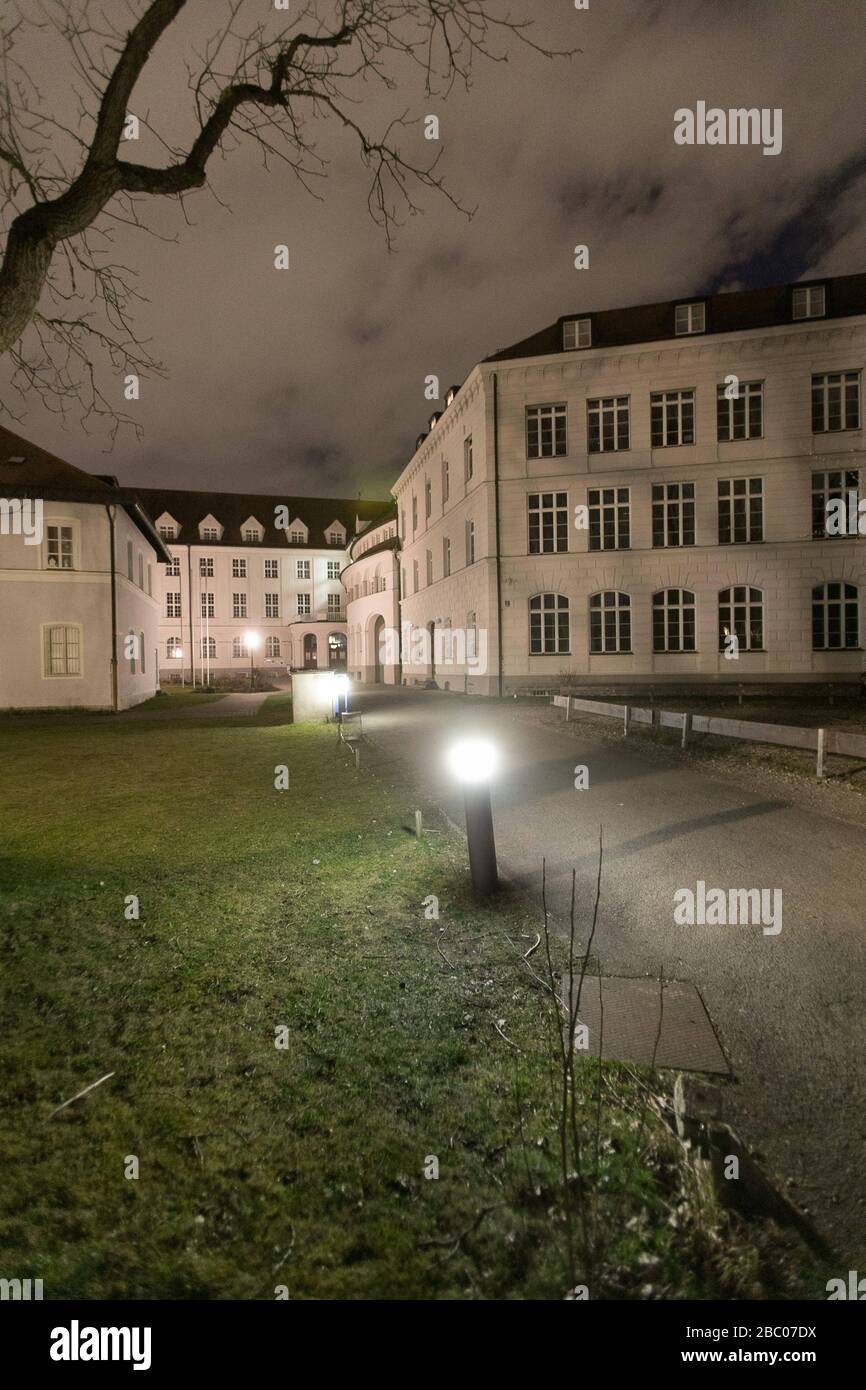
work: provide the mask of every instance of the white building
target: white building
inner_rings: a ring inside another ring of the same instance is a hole
[[[859,498],[866,495],[861,392],[866,344],[866,274],[567,317],[478,364],[435,416],[394,488],[399,522],[402,626],[413,634],[403,648],[402,681],[484,693],[556,688],[566,677],[584,684],[695,681],[857,681],[864,673],[866,537],[857,530]],[[828,504],[843,498],[856,525],[840,535],[827,524]]]
[[[347,564],[341,576],[346,595],[348,634],[348,670],[351,677],[366,683],[400,684],[400,606],[397,522],[396,508],[392,505],[349,542]]]
[[[157,533],[133,492],[119,487],[113,478],[85,473],[0,426],[0,708],[79,707],[110,710],[127,708],[153,695],[157,684],[158,599],[160,561],[169,558]]]
[[[136,495],[153,520],[170,553],[170,565],[161,567],[158,581],[160,670],[164,678],[207,684],[212,677],[246,673],[252,665],[280,676],[293,669],[346,669],[346,609],[340,575],[347,562],[348,540],[383,510],[383,503],[162,489],[136,489]]]

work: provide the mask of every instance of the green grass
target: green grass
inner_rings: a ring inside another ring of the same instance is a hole
[[[271,1298],[282,1284],[293,1298],[563,1298],[567,1290],[566,1219],[586,1217],[593,1236],[592,1268],[580,1254],[577,1273],[594,1297],[695,1297],[816,1294],[824,1283],[770,1231],[749,1232],[719,1210],[678,1143],[647,1106],[641,1082],[625,1069],[582,1058],[575,1086],[584,1186],[563,1183],[558,1162],[558,1080],[548,999],[520,959],[538,930],[536,907],[515,899],[481,910],[468,893],[464,841],[443,826],[419,842],[405,831],[417,795],[394,786],[372,752],[357,773],[330,728],[285,725],[286,696],[272,696],[254,720],[159,721],[117,718],[0,723],[0,861],[3,1001],[0,1235],[4,1277],[41,1277],[47,1298]],[[52,1118],[52,1109],[110,1071],[111,1079]],[[439,922],[426,920],[422,904],[431,893],[440,898]],[[274,790],[274,769],[289,766],[290,790]],[[439,1158],[439,1180],[423,1176],[430,1155]],[[130,894],[139,900],[139,920],[124,915]],[[130,1155],[138,1158],[139,1179],[124,1177]]]

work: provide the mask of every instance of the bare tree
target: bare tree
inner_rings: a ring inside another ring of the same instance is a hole
[[[0,278],[0,350],[13,360],[13,382],[22,395],[36,390],[51,410],[81,402],[85,413],[120,418],[98,388],[94,363],[103,352],[117,371],[160,371],[160,365],[134,331],[131,312],[137,294],[132,271],[112,260],[112,246],[119,224],[147,228],[143,208],[156,195],[178,199],[207,185],[209,162],[244,138],[255,141],[267,166],[277,160],[308,192],[325,173],[325,161],[316,151],[312,134],[324,118],[348,131],[370,173],[369,211],[388,241],[421,190],[436,190],[461,207],[444,186],[435,159],[424,166],[400,153],[400,132],[411,123],[408,110],[397,112],[380,134],[367,128],[363,99],[371,81],[394,93],[406,63],[420,69],[425,92],[441,96],[456,82],[469,86],[475,59],[507,60],[509,41],[516,40],[546,57],[565,56],[534,42],[526,20],[514,20],[491,0],[311,0],[298,13],[282,0],[224,0],[220,25],[211,29],[203,51],[186,63],[197,132],[185,148],[160,131],[147,114],[136,115],[166,150],[160,168],[120,158],[140,76],[162,37],[188,6],[187,0],[126,0],[128,32],[104,13],[123,0],[7,0],[13,11],[0,22],[0,195],[5,243]],[[45,93],[26,51],[34,40],[65,44],[78,108],[77,130]]]

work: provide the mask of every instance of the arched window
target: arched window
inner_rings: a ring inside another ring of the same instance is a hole
[[[692,590],[673,588],[653,593],[653,648],[655,652],[692,652],[696,650],[695,633],[695,597]]]
[[[591,596],[589,605],[590,619],[590,652],[598,654],[631,653],[631,618],[630,595],[617,591],[602,591]]]
[[[554,593],[543,593],[529,599],[530,654],[561,654],[570,652],[570,631],[569,602],[566,596]]]
[[[266,641],[266,657],[271,658],[279,658],[281,654],[281,645],[280,638],[275,636],[269,636]]]
[[[243,638],[239,637],[233,638],[232,651],[233,658],[245,658],[249,656],[249,651]]]
[[[736,637],[739,649],[743,651],[764,650],[763,627],[763,595],[761,590],[750,586],[736,586],[719,592],[719,650],[725,652],[732,636]]]
[[[178,659],[182,657],[182,647],[181,638],[176,637],[169,637],[166,642],[166,655],[168,659]]]
[[[859,647],[859,607],[857,586],[849,583],[830,582],[813,587],[812,595],[812,645],[815,650],[853,649]]]
[[[303,664],[306,669],[316,668],[318,664],[317,659],[317,639],[315,634],[309,633],[304,635],[303,644]]]
[[[203,659],[216,659],[216,638],[212,636],[201,638],[201,655]]]

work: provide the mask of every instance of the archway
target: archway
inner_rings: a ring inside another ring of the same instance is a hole
[[[303,647],[303,659],[304,669],[316,669],[318,664],[317,653],[317,641],[316,634],[309,633],[304,636]]]
[[[374,670],[373,679],[376,684],[384,683],[385,677],[381,646],[386,622],[382,616],[378,616],[375,620],[372,633],[372,637],[374,656]]]
[[[345,634],[332,632],[328,637],[328,663],[330,669],[345,669],[347,664],[347,639]]]

